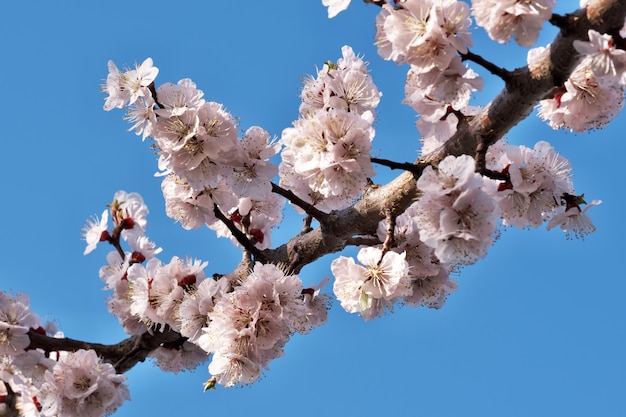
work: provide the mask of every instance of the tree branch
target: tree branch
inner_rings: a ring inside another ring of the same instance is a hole
[[[464,54],[460,54],[462,61],[468,60],[480,65],[484,68],[487,69],[490,73],[499,77],[506,83],[508,83],[511,77],[511,72],[503,68],[496,65],[479,55],[475,54],[468,50],[468,52]]]
[[[392,169],[399,169],[411,172],[415,174],[416,176],[420,176],[425,166],[420,164],[412,163],[404,162],[406,163],[401,163],[381,158],[371,157],[371,162],[386,166]]]
[[[311,204],[303,200],[291,191],[283,188],[272,182],[272,192],[273,192],[282,196],[305,211],[308,215],[318,220],[318,221],[327,217],[327,213],[325,213],[316,208]]]
[[[262,251],[257,248],[243,232],[236,227],[233,221],[226,217],[216,204],[214,204],[214,214],[219,220],[223,222],[236,239],[243,247],[247,251],[254,256],[256,260],[263,261],[265,258]]]
[[[91,349],[95,350],[99,357],[114,365],[118,373],[123,373],[129,370],[139,362],[143,362],[149,353],[165,343],[179,342],[185,339],[178,333],[173,331],[167,326],[163,332],[144,333],[140,335],[134,335],[116,344],[108,345],[86,342],[68,338],[56,338],[41,334],[32,330],[28,332],[30,343],[28,349],[41,349],[47,353],[59,351],[76,351],[82,349],[88,350]]]

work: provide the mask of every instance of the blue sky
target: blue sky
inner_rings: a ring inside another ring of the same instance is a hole
[[[99,87],[107,73],[106,62],[111,58],[120,66],[152,57],[160,71],[157,84],[189,77],[204,91],[206,99],[220,102],[239,119],[242,130],[257,124],[276,136],[296,118],[302,77],[341,55],[341,46],[347,44],[371,62],[372,75],[382,93],[373,155],[407,162],[415,158],[418,137],[411,108],[401,104],[406,68],[380,60],[372,44],[377,8],[354,1],[348,11],[329,21],[320,0],[258,2],[182,2],[112,0],[97,6],[88,2],[7,2],[0,17],[3,86],[0,163],[3,168],[1,180],[0,290],[30,293],[32,308],[44,319],[55,320],[68,337],[113,344],[125,337],[114,317],[108,315],[98,271],[109,248],[100,248],[85,258],[80,233],[86,219],[101,212],[117,190],[141,192],[150,208],[148,235],[165,249],[160,259],[189,256],[208,261],[207,274],[230,271],[240,256],[227,240],[217,240],[209,229],[186,232],[165,215],[154,153],[128,129],[122,111],[105,112]],[[303,337],[294,337],[261,380],[249,387],[202,392],[202,384],[208,377],[206,366],[178,375],[165,374],[150,363],[140,364],[128,374],[131,398],[114,416],[212,414],[299,416],[339,415],[494,416],[626,416],[626,325],[623,209],[626,203],[623,191],[626,117],[622,115],[603,130],[579,135],[553,131],[533,116],[510,131],[509,142],[532,146],[539,140],[548,140],[573,163],[576,191],[604,203],[590,212],[598,230],[583,241],[569,241],[559,230],[504,231],[485,259],[458,274],[459,289],[441,310],[400,308],[393,314],[367,323],[334,305],[326,325]],[[526,50],[510,45],[495,45],[477,28],[474,51],[510,69],[525,65]],[[329,273],[329,256],[302,270],[304,283],[318,282]],[[300,220],[287,211],[289,220],[274,233],[274,242],[279,245],[300,228]],[[503,84],[486,78],[486,89],[475,97],[475,104],[485,104]],[[388,180],[394,174],[379,167],[376,182]],[[540,42],[548,43],[555,30],[543,30]]]

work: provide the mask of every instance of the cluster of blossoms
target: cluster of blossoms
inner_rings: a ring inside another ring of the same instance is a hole
[[[355,54],[349,46],[343,46],[342,51],[343,56],[335,64],[328,62],[318,73],[316,78],[309,78],[304,85],[301,95],[300,118],[293,123],[293,127],[283,130],[281,141],[284,146],[280,168],[281,186],[293,191],[298,197],[324,211],[344,208],[351,204],[362,192],[369,178],[375,174],[370,159],[371,142],[374,136],[374,111],[379,102],[381,94],[373,82],[367,70],[367,64]]]
[[[556,4],[556,0],[471,0],[472,12],[478,25],[484,28],[492,40],[502,43],[507,42],[513,37],[519,45],[528,47],[535,43],[544,22],[550,19],[552,11]],[[452,3],[461,3],[454,0],[437,1],[407,0],[386,0],[378,3],[385,3],[383,7],[387,8],[411,10],[419,10],[419,6],[423,5],[428,9],[432,3],[439,3],[445,6]],[[415,41],[415,37],[420,36],[420,32],[425,31],[428,20],[426,10],[422,9],[423,13],[412,15],[424,17],[421,19],[410,19],[405,21],[408,31],[413,34],[403,33],[398,35],[407,38],[412,37],[411,41]],[[348,8],[351,0],[322,0],[322,4],[328,8],[328,17],[332,18],[342,11]],[[581,7],[585,7],[586,0],[581,1]],[[365,2],[373,2],[373,0],[365,0]]]
[[[217,230],[218,234],[232,238],[232,233],[216,218],[216,210],[240,220],[245,217],[244,226],[241,221],[234,221],[235,225],[249,235],[261,250],[272,245],[269,238],[271,228],[280,222],[283,200],[271,198],[271,178],[278,174],[278,167],[269,160],[280,151],[280,144],[272,139],[266,130],[256,126],[249,128],[240,139],[235,118],[225,110],[221,104],[204,100],[203,94],[191,79],[182,79],[177,84],[167,82],[155,89],[154,80],[158,72],[149,58],[135,68],[122,73],[110,60],[108,80],[103,88],[108,94],[104,110],[127,107],[127,119],[133,124],[131,130],[145,138],[152,137],[159,154],[158,167],[164,179],[162,185],[167,214],[187,229],[194,229],[205,225]]]
[[[405,87],[405,103],[412,107],[420,116],[416,126],[423,138],[422,154],[425,154],[438,147],[456,131],[459,116],[475,114],[476,109],[469,105],[471,94],[482,89],[484,81],[477,73],[463,65],[460,54],[467,54],[472,42],[469,32],[471,23],[470,8],[465,2],[453,0],[439,1],[424,1],[408,0],[396,5],[384,4],[376,20],[376,42],[380,56],[397,64],[410,64]]]
[[[427,166],[417,181],[420,198],[396,219],[392,231],[387,220],[379,222],[378,238],[383,244],[373,247],[364,247],[359,250],[356,263],[353,258],[342,256],[332,262],[331,269],[335,278],[334,293],[346,311],[359,314],[367,321],[393,310],[394,304],[440,308],[448,295],[456,290],[456,282],[449,278],[450,272],[485,257],[497,234],[498,218],[502,219],[503,225],[520,228],[535,227],[547,222],[547,230],[559,227],[569,236],[583,237],[596,230],[586,211],[602,202],[594,200],[581,210],[581,205],[586,204],[583,196],[574,194],[569,161],[555,152],[547,142],[538,142],[533,149],[501,143],[491,147],[487,156],[489,169],[505,175],[507,180],[493,180],[476,172],[475,160],[467,155],[446,157],[435,167]]]
[[[443,306],[449,294],[456,290],[457,282],[449,278],[450,267],[441,263],[434,253],[433,249],[429,247],[420,240],[416,211],[417,206],[413,204],[406,211],[396,218],[393,230],[394,244],[392,248],[386,249],[381,245],[374,247],[362,247],[357,254],[358,265],[351,257],[341,256],[332,262],[331,269],[335,278],[333,290],[342,307],[348,312],[360,314],[364,320],[370,320],[383,315],[388,311],[393,311],[394,304],[398,303],[415,307],[423,306],[437,309]],[[390,231],[388,221],[384,220],[379,223],[377,234],[380,240],[384,241]]]
[[[111,364],[102,362],[94,350],[62,351],[49,356],[41,350],[30,348],[29,331],[61,338],[63,334],[56,331],[52,323],[42,327],[39,317],[30,310],[28,297],[20,294],[15,296],[0,292],[0,416],[6,413],[8,407],[27,417],[99,417],[112,413],[125,401],[129,399],[128,389],[125,384],[126,377],[117,373]]]
[[[119,191],[110,206],[111,216],[118,221],[109,232],[106,212],[102,217],[105,221],[90,221],[85,229],[84,236],[91,247],[91,236],[100,235],[99,241],[106,241],[116,248],[107,255],[108,264],[100,268],[100,277],[113,293],[108,304],[110,312],[115,314],[127,333],[134,334],[171,330],[186,338],[179,343],[165,344],[149,354],[161,369],[172,373],[194,368],[213,354],[209,369],[218,384],[226,386],[250,383],[257,379],[270,361],[282,354],[282,348],[293,332],[308,333],[312,328],[325,323],[328,305],[327,295],[319,294],[320,288],[305,288],[298,276],[289,274],[275,265],[257,263],[249,274],[243,277],[225,276],[207,279],[204,272],[207,262],[173,257],[166,265],[155,256],[161,251],[150,244],[145,251],[130,244],[131,251],[126,252],[121,248],[120,239],[130,237],[136,226],[139,230],[134,233],[144,237],[147,209],[139,194]]]
[[[551,18],[552,10],[556,4],[556,0],[472,0],[472,11],[478,25],[484,28],[492,40],[502,43],[508,42],[512,37],[520,46],[531,47],[536,41],[543,24]]]
[[[232,386],[239,383],[249,384],[255,381],[269,362],[283,354],[283,347],[294,331],[305,334],[313,328],[326,322],[328,300],[326,295],[319,295],[319,288],[304,289],[299,276],[286,274],[282,268],[269,264],[256,263],[253,269],[243,282],[217,300],[208,316],[209,323],[197,340],[198,345],[208,352],[213,352],[212,362],[209,366],[209,372],[215,376],[218,383],[225,386]]]
[[[515,146],[500,142],[490,148],[487,159],[489,168],[505,174],[509,179],[498,183],[497,188],[492,188],[490,192],[494,197],[498,206],[498,214],[502,219],[504,224],[519,228],[537,227],[546,222],[548,231],[559,226],[569,237],[573,235],[582,238],[596,230],[587,212],[590,208],[600,204],[601,200],[594,200],[582,210],[580,206],[586,203],[582,195],[576,195],[571,178],[571,166],[569,161],[557,153],[549,143],[540,140],[532,149],[524,146]]]
[[[615,46],[618,41],[622,43],[623,39],[614,39],[611,35],[599,33],[593,30],[589,30],[588,35],[589,41],[574,41],[574,46],[583,58],[563,85],[556,89],[552,97],[541,101],[539,105],[538,115],[554,129],[567,129],[577,132],[582,132],[594,128],[601,128],[612,120],[622,109],[624,101],[624,89],[626,85],[626,51]],[[528,53],[528,64],[530,68],[537,66],[537,62],[545,53],[549,53],[550,45],[546,48],[535,48]]]
[[[489,247],[493,242],[492,238],[497,224],[497,213],[494,200],[485,190],[488,185],[488,180],[476,173],[474,159],[466,154],[459,157],[449,156],[439,163],[437,169],[427,166],[416,184],[422,195],[416,204],[416,219],[419,230],[420,240],[433,249],[438,259],[446,264],[471,264],[484,257]]]
[[[502,143],[490,149],[489,160],[489,167],[507,174],[509,179],[499,184],[495,194],[501,216],[505,224],[519,228],[532,227],[538,227],[551,216],[552,212],[559,207],[562,196],[566,194],[573,194],[573,185],[571,179],[571,167],[568,160],[555,152],[550,144],[542,141],[537,143],[532,149],[524,146],[515,146]]]

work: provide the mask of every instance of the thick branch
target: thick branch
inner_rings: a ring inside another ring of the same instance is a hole
[[[31,330],[28,334],[30,341],[29,349],[41,349],[47,353],[59,351],[74,351],[82,349],[92,349],[96,351],[99,357],[114,365],[118,373],[124,373],[130,369],[139,362],[143,362],[149,353],[165,343],[177,342],[184,339],[181,335],[167,328],[162,332],[146,333],[132,336],[116,344],[108,345],[86,342],[68,338],[55,338],[44,335]]]

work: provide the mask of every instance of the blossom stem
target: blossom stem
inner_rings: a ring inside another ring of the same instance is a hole
[[[125,261],[126,255],[123,249],[120,244],[119,235],[117,237],[113,237],[108,240],[108,243],[112,245],[120,256],[122,260],[123,263]]]
[[[303,227],[301,233],[303,234],[308,232],[312,230],[311,224],[313,219],[313,216],[307,214],[303,222]]]
[[[152,82],[148,87],[153,99],[154,99],[155,104],[161,109],[165,108],[164,107],[158,100],[157,98],[157,94],[154,82]]]
[[[386,234],[385,240],[383,243],[381,254],[381,258],[379,261],[379,266],[382,261],[384,256],[390,249],[394,242],[394,233],[396,222],[396,217],[392,214],[392,210],[386,207],[385,212],[385,216],[387,221]]]

